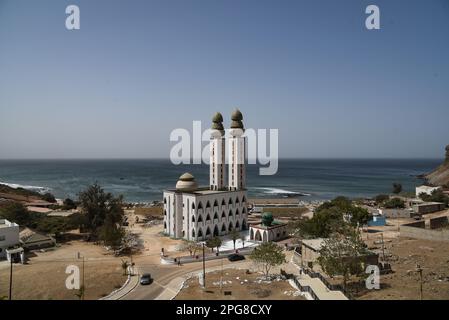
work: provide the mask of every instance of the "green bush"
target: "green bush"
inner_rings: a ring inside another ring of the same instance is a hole
[[[390,209],[406,208],[405,207],[405,203],[402,199],[398,198],[392,198],[384,203],[384,207]]]

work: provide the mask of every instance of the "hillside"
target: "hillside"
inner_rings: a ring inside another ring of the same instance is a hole
[[[449,145],[447,146],[446,147],[446,151],[445,160],[442,164],[429,174],[425,175],[425,180],[432,185],[439,186],[445,186],[449,187]]]
[[[32,191],[21,188],[13,188],[3,184],[0,184],[0,198],[1,202],[14,201],[20,202],[45,201],[47,200],[45,196],[37,192]]]

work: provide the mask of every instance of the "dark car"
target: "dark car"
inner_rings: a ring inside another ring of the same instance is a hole
[[[153,281],[153,280],[150,274],[144,274],[141,276],[140,283],[142,285],[148,285],[152,283]]]
[[[232,254],[228,256],[228,260],[232,262],[243,260],[245,260],[245,257],[243,255],[237,254]]]

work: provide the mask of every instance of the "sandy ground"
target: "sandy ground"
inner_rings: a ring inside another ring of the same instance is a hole
[[[264,283],[262,274],[255,272],[246,275],[245,270],[233,269],[224,269],[223,274],[219,271],[208,273],[206,277],[206,290],[201,289],[199,285],[198,278],[192,278],[186,281],[184,287],[176,297],[175,300],[203,300],[207,299],[218,300],[263,300],[267,299],[280,300],[305,300],[305,298],[296,294],[297,290],[291,286],[289,282],[285,280],[275,280]],[[220,290],[220,280],[223,276],[223,286]],[[225,295],[225,292],[230,292],[230,295]]]
[[[449,300],[449,246],[447,242],[412,239],[397,238],[385,243],[385,250],[388,262],[391,264],[394,273],[382,275],[380,280],[381,286],[381,290],[369,291],[362,295],[359,299],[386,299],[390,300],[399,299],[420,299],[420,279],[419,275],[416,271],[416,265],[419,264],[423,269],[423,299],[430,299]]]
[[[73,241],[53,250],[45,252],[36,252],[28,256],[29,258],[27,265],[13,264],[13,299],[39,300],[78,299],[75,295],[78,290],[68,290],[65,285],[65,281],[68,276],[65,272],[68,265],[77,265],[80,269],[81,275],[83,266],[82,259],[76,259],[78,252],[85,257],[84,272],[86,292],[85,293],[85,299],[97,299],[108,294],[117,288],[121,287],[126,280],[121,267],[121,258],[115,257],[107,252],[103,247],[77,241]],[[2,262],[0,265],[0,296],[8,296],[9,292],[9,281],[10,271],[8,262]]]

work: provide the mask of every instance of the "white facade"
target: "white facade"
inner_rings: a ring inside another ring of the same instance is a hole
[[[165,233],[171,237],[195,241],[208,239],[214,236],[222,236],[228,234],[232,229],[243,230],[247,229],[247,199],[245,190],[235,191],[214,191],[206,189],[190,192],[164,191],[164,227]]]
[[[441,189],[441,187],[434,187],[422,185],[423,186],[420,186],[416,187],[416,197],[420,197],[418,196],[423,193],[426,194],[431,195],[433,191]]]
[[[246,146],[246,137],[243,137],[243,130],[239,129],[231,129],[230,132],[231,136],[229,139],[229,174],[229,183],[228,181],[229,190],[238,190],[246,188],[246,174],[245,170]]]
[[[163,191],[164,211],[164,232],[171,237],[196,241],[203,240],[216,236],[224,236],[234,229],[239,230],[247,230],[247,201],[245,160],[246,156],[245,138],[242,137],[243,131],[242,114],[236,109],[232,117],[230,145],[229,170],[229,185],[225,186],[225,152],[226,142],[222,123],[223,119],[220,113],[215,114],[211,131],[210,156],[210,178],[208,187],[198,188],[193,176],[189,173],[183,174],[178,181],[175,189]]]
[[[267,242],[278,241],[284,239],[288,236],[287,230],[288,228],[286,223],[278,223],[268,227],[260,224],[258,225],[251,225],[249,232],[250,236],[250,240],[258,242]]]
[[[222,190],[225,186],[225,140],[221,132],[217,130],[213,130],[212,132],[210,144],[210,190]]]
[[[6,258],[6,249],[11,248],[16,246],[20,244],[19,237],[19,225],[15,223],[9,221],[5,219],[0,219],[0,258]]]

